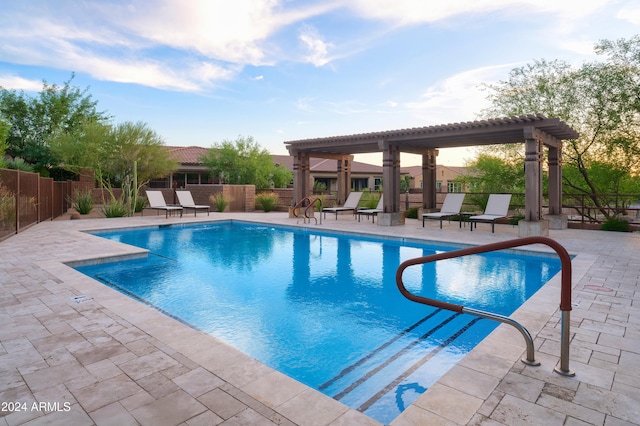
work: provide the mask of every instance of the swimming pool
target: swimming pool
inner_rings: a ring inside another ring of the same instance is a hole
[[[496,323],[412,303],[402,297],[396,287],[395,274],[398,265],[406,259],[458,248],[452,245],[433,245],[395,239],[379,239],[311,230],[227,221],[214,223],[104,232],[96,235],[149,249],[151,253],[146,258],[81,267],[77,269],[194,327],[212,334],[262,362],[384,423],[391,421],[494,328]],[[560,269],[560,262],[554,256],[500,252],[444,261],[406,270],[404,277],[405,285],[414,293],[508,316]]]

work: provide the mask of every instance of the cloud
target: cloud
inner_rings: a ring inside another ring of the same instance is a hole
[[[328,56],[330,48],[333,47],[331,43],[328,43],[323,40],[316,29],[308,25],[305,25],[300,32],[299,39],[305,47],[305,49],[308,53],[304,59],[315,66],[320,67],[328,63],[330,60]]]
[[[618,19],[625,20],[635,25],[640,25],[640,5],[630,5],[620,10],[616,16]]]
[[[71,0],[55,2],[41,1],[15,2],[3,6],[3,12],[0,16],[0,57],[7,62],[56,68],[83,72],[103,80],[133,83],[170,90],[189,91],[205,90],[236,75],[247,65],[273,65],[280,59],[273,54],[277,51],[270,38],[287,26],[338,7],[334,4],[325,2],[285,8],[281,0],[195,0],[179,2],[171,0],[135,0],[125,3],[109,1],[79,3]],[[317,64],[322,62],[322,41],[307,39],[311,52],[308,58]]]
[[[481,83],[489,83],[497,81],[518,64],[505,64],[501,65],[475,69],[456,74],[429,87],[416,101],[405,103],[401,106],[427,125],[434,125],[455,122],[476,120],[479,112],[488,105],[485,94],[479,87]]]
[[[589,14],[606,4],[608,0],[522,0],[518,1],[508,0],[466,0],[431,2],[427,3],[423,0],[347,0],[347,6],[359,15],[369,19],[374,19],[394,22],[400,25],[408,25],[420,23],[432,23],[461,15],[489,13],[499,11],[506,13],[516,13],[521,16],[524,9],[529,13],[551,13],[561,15],[568,18]]]
[[[41,90],[43,86],[43,82],[38,80],[31,80],[23,78],[18,76],[12,75],[0,75],[0,87],[1,87],[7,90],[20,90],[37,92]]]

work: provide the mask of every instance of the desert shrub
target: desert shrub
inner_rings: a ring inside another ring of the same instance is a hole
[[[327,190],[327,186],[326,183],[319,181],[314,181],[314,183],[313,187],[314,191],[325,191]]]
[[[268,212],[273,210],[277,207],[279,199],[278,195],[274,193],[264,193],[266,194],[261,194],[257,196],[255,201],[257,206],[263,210],[263,211]]]
[[[418,213],[418,207],[412,207],[408,209],[406,213],[406,218],[417,219]]]
[[[75,191],[75,192],[71,200],[71,205],[79,214],[84,215],[89,214],[93,208],[94,204],[93,203],[92,193],[89,189],[84,191]]]
[[[624,219],[616,218],[611,218],[604,222],[601,227],[601,230],[608,231],[626,232],[630,232],[630,225],[628,221]]]
[[[525,217],[525,215],[519,214],[520,215],[515,215],[509,218],[509,224],[514,225],[518,225],[519,221],[524,219]]]
[[[380,198],[380,195],[376,193],[366,192],[364,192],[360,199],[359,204],[358,202],[359,207],[361,207],[367,209],[375,209],[377,206],[378,202]]]
[[[5,227],[9,228],[15,225],[16,213],[15,198],[15,194],[7,188],[0,186],[0,228]]]
[[[110,218],[125,217],[127,216],[127,207],[123,201],[116,199],[112,199],[112,200],[104,204],[102,210],[106,218]]]
[[[137,213],[141,212],[145,207],[147,207],[148,202],[147,198],[142,196],[138,196],[135,200],[134,211]]]
[[[229,203],[225,198],[223,194],[222,193],[218,193],[214,195],[211,195],[209,198],[215,210],[219,212],[224,212]]]

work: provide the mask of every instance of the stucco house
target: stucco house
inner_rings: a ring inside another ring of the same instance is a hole
[[[187,184],[191,185],[219,183],[219,179],[210,176],[209,170],[199,159],[211,148],[206,148],[194,146],[183,147],[173,146],[165,146],[172,158],[180,164],[179,168],[170,175],[160,179],[155,179],[148,184],[152,188],[178,188],[183,187]],[[351,188],[358,191],[367,190],[381,190],[383,167],[375,165],[354,161],[351,166]],[[336,192],[337,173],[336,160],[313,158],[311,162],[311,176],[315,182],[322,183],[327,190]],[[293,172],[293,158],[289,155],[272,155],[273,162],[284,167]],[[402,175],[410,174],[408,168],[402,171]]]
[[[460,182],[455,182],[456,178],[467,175],[469,173],[466,167],[449,166],[441,165],[436,165],[436,188],[437,192],[447,193],[452,192],[468,192],[469,188],[467,188]],[[422,175],[422,166],[413,166],[405,168],[411,177],[411,188],[423,189]]]

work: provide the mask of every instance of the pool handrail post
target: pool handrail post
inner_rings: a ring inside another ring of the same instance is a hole
[[[319,197],[312,200],[308,197],[305,197],[297,203],[295,205],[293,208],[293,213],[294,217],[298,217],[296,210],[302,207],[305,202],[309,203],[305,208],[303,214],[303,223],[306,223],[307,219],[309,219],[309,224],[312,217],[316,222],[316,226],[319,222],[315,216],[309,216],[308,212],[311,207],[317,202],[319,202],[319,209],[321,209],[322,205],[322,201]],[[320,222],[322,225],[322,219],[321,210],[319,210]]]
[[[534,244],[544,244],[553,249],[559,256],[561,263],[561,295],[560,308],[562,312],[561,345],[560,364],[553,369],[556,373],[566,376],[576,376],[569,366],[570,312],[572,310],[571,301],[572,274],[571,267],[571,258],[563,246],[551,238],[539,236],[533,236],[477,246],[410,259],[401,263],[396,272],[396,282],[399,290],[407,299],[424,304],[460,313],[468,313],[485,318],[499,321],[516,327],[524,337],[527,345],[527,357],[521,361],[529,365],[540,365],[535,359],[533,340],[527,329],[511,318],[497,314],[463,307],[463,306],[415,295],[408,291],[404,285],[402,278],[402,274],[407,267],[453,258]]]

